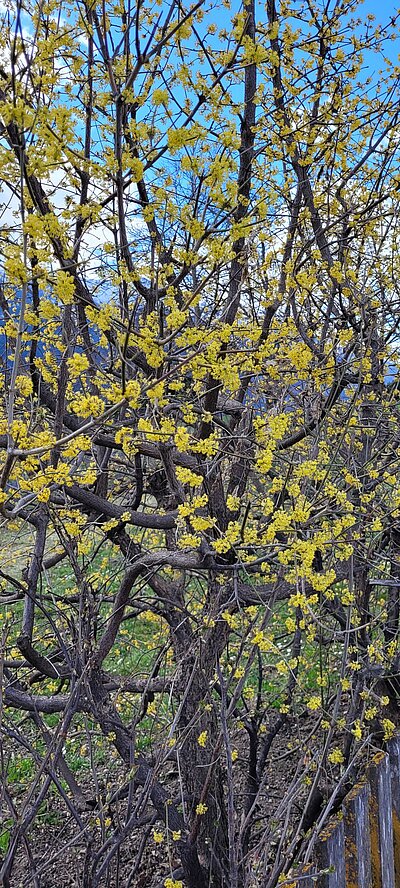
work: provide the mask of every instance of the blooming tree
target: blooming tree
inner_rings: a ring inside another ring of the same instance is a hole
[[[397,21],[378,28],[372,16],[358,17],[357,3],[288,0],[231,4],[88,0],[22,0],[3,7],[0,37],[0,141],[2,285],[1,521],[4,562],[0,569],[2,618],[2,802],[6,825],[1,880],[9,888],[22,867],[29,884],[46,885],[46,861],[39,863],[32,840],[41,808],[58,794],[72,828],[68,849],[84,845],[78,882],[86,887],[117,884],[120,862],[127,853],[131,865],[124,885],[138,884],[144,861],[153,854],[153,885],[181,888],[273,886],[309,850],[316,831],[349,786],[363,754],[395,731],[399,642],[399,516],[398,349],[399,69],[390,61]],[[278,800],[267,794],[277,753],[290,763]],[[15,798],[11,762],[30,761],[26,790]],[[112,762],[112,779],[102,782],[97,750]]]

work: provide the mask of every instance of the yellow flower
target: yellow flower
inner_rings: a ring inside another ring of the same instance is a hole
[[[55,294],[63,304],[72,304],[74,300],[75,290],[75,285],[72,276],[68,273],[61,270],[57,272],[57,274],[53,289]]]
[[[396,727],[394,723],[389,719],[383,719],[382,722],[382,726],[384,730],[384,740],[386,741],[392,738],[395,732]]]
[[[196,807],[196,814],[199,815],[203,815],[207,812],[208,808],[207,806],[202,803],[199,803]]]
[[[184,452],[188,450],[190,445],[190,436],[185,427],[181,425],[177,428],[174,440],[177,447],[180,452]]]
[[[339,764],[343,762],[344,761],[344,757],[342,751],[338,748],[336,747],[329,753],[328,758],[329,762],[333,763],[334,764]]]
[[[227,508],[230,511],[236,511],[240,506],[240,498],[236,496],[228,495],[226,502]]]
[[[234,673],[234,678],[239,679],[243,677],[245,673],[245,671],[243,667],[237,667]]]
[[[174,130],[170,129],[168,131],[168,145],[172,152],[178,150],[190,140],[190,134],[187,129],[183,128],[178,128]]]
[[[67,362],[71,376],[76,380],[81,374],[87,370],[89,366],[89,362],[85,354],[75,353]]]
[[[23,396],[23,397],[27,397],[32,394],[33,390],[33,386],[31,378],[27,376],[19,375],[16,378],[16,388],[19,394]]]
[[[129,403],[131,407],[137,407],[139,403],[139,400],[141,392],[140,384],[134,380],[130,380],[126,383],[125,392],[125,396]]]
[[[240,626],[240,619],[238,615],[231,614],[229,611],[225,610],[221,616],[232,630],[238,629]]]
[[[227,552],[231,549],[231,545],[230,544],[226,539],[222,538],[212,542],[212,546],[217,553],[222,554],[226,552]]]
[[[143,164],[138,158],[132,157],[130,160],[130,164],[132,179],[136,182],[140,181],[143,177],[144,167],[143,169]]]
[[[204,748],[206,745],[208,733],[207,731],[204,731],[200,733],[200,734],[197,741],[199,745],[200,746]]]
[[[48,502],[48,501],[50,497],[50,490],[48,487],[44,487],[37,493],[37,497],[38,501],[43,503]]]
[[[181,535],[178,540],[178,546],[180,549],[189,548],[196,548],[201,544],[201,539],[198,535],[186,533]]]
[[[164,839],[164,834],[155,830],[153,832],[153,838],[155,843],[158,844],[162,843]]]
[[[266,449],[258,458],[256,463],[256,467],[260,473],[264,474],[268,473],[271,468],[273,460],[273,454],[270,449]]]
[[[74,412],[79,416],[86,418],[93,416],[100,416],[103,411],[104,407],[103,403],[97,395],[86,395],[82,393],[78,393],[71,405]]]
[[[309,700],[307,704],[308,709],[312,710],[310,711],[315,711],[319,709],[321,705],[321,701],[320,697],[316,696],[312,696]]]
[[[168,103],[169,95],[167,89],[157,88],[153,92],[151,98],[154,105],[166,104]]]

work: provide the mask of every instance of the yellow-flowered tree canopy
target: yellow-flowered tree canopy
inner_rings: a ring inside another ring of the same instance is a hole
[[[393,735],[398,724],[400,579],[399,284],[399,80],[397,11],[377,20],[358,3],[320,0],[197,0],[4,0],[0,5],[0,305],[1,329],[0,470],[1,758],[0,881],[5,887],[67,883],[51,866],[65,866],[83,888],[124,885],[175,888],[274,888],[310,850],[312,837],[355,780],[369,753]],[[48,817],[44,852],[42,820]]]

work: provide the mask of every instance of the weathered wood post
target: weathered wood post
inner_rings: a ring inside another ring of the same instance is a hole
[[[400,886],[400,737],[396,736],[387,745],[387,750],[389,757],[391,776],[392,806],[394,853],[395,882],[396,886]]]
[[[368,770],[368,778],[371,790],[370,803],[371,862],[372,870],[372,882],[373,888],[395,888],[393,837],[391,779],[389,757],[385,752],[378,752],[373,758]]]
[[[400,734],[387,743],[387,753],[382,751],[375,754],[367,770],[367,777],[358,783],[347,796],[343,804],[342,816],[332,817],[316,842],[313,862],[297,869],[290,884],[294,888],[400,888]]]
[[[342,819],[332,818],[326,827],[322,832],[316,845],[316,857],[317,869],[320,874],[317,882],[318,888],[346,888],[345,853],[344,825]]]
[[[369,810],[370,786],[365,780],[355,786],[346,798],[343,807],[343,817],[345,836],[345,854],[346,888],[372,888],[371,854]]]

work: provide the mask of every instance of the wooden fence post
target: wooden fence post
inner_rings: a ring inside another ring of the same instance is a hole
[[[371,853],[369,816],[369,808],[370,788],[367,782],[363,781],[355,786],[346,798],[343,807],[343,818],[345,834],[345,850],[346,888],[372,888]]]
[[[316,859],[318,871],[324,871],[318,878],[317,882],[318,888],[346,888],[345,855],[344,826],[342,819],[333,818],[322,832],[316,845]]]
[[[389,757],[391,776],[392,804],[393,826],[394,852],[394,859],[395,877],[396,885],[400,885],[400,737],[396,735],[387,745],[387,750]]]
[[[371,790],[370,806],[371,858],[373,888],[395,888],[393,838],[391,779],[389,761],[389,756],[382,752],[378,752],[373,758],[368,770],[368,778]]]
[[[377,752],[367,770],[367,778],[358,783],[347,796],[343,804],[342,817],[331,818],[316,843],[314,863],[304,865],[294,873],[292,888],[400,888],[400,734],[387,743],[387,752]]]

